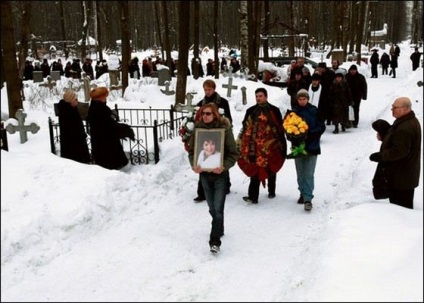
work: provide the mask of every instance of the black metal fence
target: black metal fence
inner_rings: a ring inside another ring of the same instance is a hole
[[[175,111],[174,107],[171,105],[170,109],[120,109],[115,105],[114,113],[118,121],[130,125],[135,134],[135,142],[128,139],[122,139],[121,141],[128,158],[133,165],[142,164],[158,163],[160,154],[159,143],[167,139],[171,139],[178,135],[179,128],[186,114],[185,112],[181,112]],[[55,123],[49,116],[49,127],[51,152],[60,156],[60,134],[59,123]],[[89,133],[89,126],[85,120],[83,121],[87,134],[87,143],[91,155],[91,141]]]
[[[8,145],[7,135],[6,130],[4,127],[4,123],[5,122],[1,121],[1,127],[0,131],[1,139],[1,149],[8,151],[9,150]]]

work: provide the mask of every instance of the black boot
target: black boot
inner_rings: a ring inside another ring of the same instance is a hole
[[[333,134],[338,134],[339,132],[338,124],[336,124],[335,126],[335,130],[334,128]]]

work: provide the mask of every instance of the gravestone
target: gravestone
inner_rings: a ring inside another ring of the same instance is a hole
[[[242,96],[242,101],[243,105],[246,105],[247,103],[246,91],[246,87],[244,85],[242,88],[241,86]]]
[[[120,74],[119,70],[109,70],[110,84],[110,86],[118,86],[119,84]]]
[[[176,92],[172,90],[172,91],[169,90],[170,82],[171,81],[165,81],[165,90],[161,89],[160,89],[162,93],[164,93],[166,95],[172,95]]]
[[[60,71],[51,71],[50,73],[52,80],[57,81],[59,81],[61,78]]]
[[[178,102],[175,106],[175,111],[179,111],[180,112],[184,110],[186,110],[189,112],[193,111],[194,110],[196,106],[193,106],[192,104],[192,100],[194,96],[192,95],[195,93],[187,93],[186,95],[187,103],[186,105],[179,103]]]
[[[33,71],[33,81],[34,83],[38,83],[43,82],[43,76],[42,71]]]
[[[6,126],[6,130],[11,134],[13,134],[17,131],[21,132],[20,133],[20,141],[21,143],[25,143],[28,139],[27,138],[27,132],[29,131],[34,134],[38,132],[40,130],[40,126],[35,123],[32,123],[28,125],[25,125],[25,119],[27,115],[28,114],[24,113],[22,109],[18,109],[15,115],[15,116],[18,121],[18,126],[12,125],[14,124],[9,124]]]
[[[162,70],[158,70],[158,85],[161,86],[165,85],[165,82],[172,80],[170,79],[169,70],[167,69],[160,69]]]
[[[227,84],[223,84],[222,86],[223,88],[227,88],[227,95],[225,96],[230,97],[231,97],[231,91],[232,89],[236,89],[239,87],[237,86],[233,86],[232,84],[233,80],[234,79],[230,77],[229,79],[229,83]]]

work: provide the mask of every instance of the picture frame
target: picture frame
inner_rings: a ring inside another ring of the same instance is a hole
[[[212,171],[215,167],[224,167],[224,149],[225,129],[221,128],[211,129],[197,128],[195,129],[194,162],[194,166],[200,166],[203,171]]]

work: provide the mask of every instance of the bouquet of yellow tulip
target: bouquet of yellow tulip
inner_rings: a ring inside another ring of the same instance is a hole
[[[291,149],[292,153],[287,156],[287,158],[294,158],[299,156],[303,156],[308,154],[305,148],[305,141],[306,137],[309,127],[305,120],[303,119],[294,112],[289,112],[285,117],[283,121],[283,127],[286,133],[287,139],[293,143]]]

